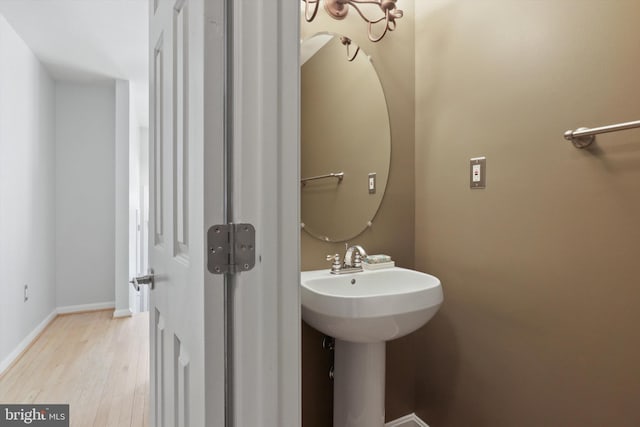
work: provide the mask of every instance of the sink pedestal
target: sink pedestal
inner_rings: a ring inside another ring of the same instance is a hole
[[[385,342],[369,343],[359,343],[344,341],[336,339],[335,344],[334,377],[334,427],[383,427],[385,422],[385,374],[386,346]]]

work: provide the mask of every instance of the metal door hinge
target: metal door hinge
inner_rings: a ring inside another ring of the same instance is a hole
[[[210,227],[207,234],[208,256],[208,270],[214,274],[235,273],[251,270],[255,265],[255,229],[253,225],[249,224],[223,224]]]

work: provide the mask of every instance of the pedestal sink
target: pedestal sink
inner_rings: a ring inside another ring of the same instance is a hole
[[[334,427],[384,427],[385,355],[386,342],[408,334],[423,326],[438,310],[443,300],[442,288],[439,279],[431,275],[402,268],[395,267],[385,269],[332,276],[328,270],[301,272],[302,317],[307,323],[325,334],[336,338],[334,373]]]

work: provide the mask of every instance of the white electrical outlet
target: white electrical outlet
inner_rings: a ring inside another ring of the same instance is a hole
[[[25,284],[24,287],[24,302],[27,302],[29,298],[28,289],[28,285]]]

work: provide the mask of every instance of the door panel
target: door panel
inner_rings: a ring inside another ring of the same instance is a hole
[[[177,408],[174,426],[178,427],[184,427],[189,425],[189,366],[190,362],[188,353],[176,335],[174,338],[176,342],[174,346],[175,354],[174,362],[175,386],[175,407]]]
[[[153,49],[152,101],[151,106],[153,115],[152,120],[152,156],[153,162],[151,168],[153,178],[151,181],[151,185],[154,190],[153,195],[153,213],[152,217],[154,226],[154,245],[161,245],[163,238],[163,166],[163,157],[162,153],[164,132],[163,129],[165,124],[164,117],[164,98],[163,94],[164,80],[164,71],[163,38],[161,32]]]
[[[188,183],[189,164],[188,159],[188,107],[189,100],[188,87],[188,36],[189,20],[187,0],[177,2],[174,8],[173,25],[173,81],[174,113],[173,162],[174,184],[173,210],[175,217],[174,255],[180,255],[186,259],[188,259]]]
[[[208,200],[215,207],[224,194],[222,176],[204,181],[204,164],[222,168],[216,159],[222,157],[223,138],[206,138],[204,103],[210,92],[204,85],[205,29],[205,0],[161,0],[151,4],[150,13],[150,192],[150,266],[155,272],[155,287],[150,294],[151,320],[151,347],[152,425],[163,427],[222,426],[224,421],[224,345],[207,345],[208,340],[224,342],[224,298],[205,298],[205,284],[223,289],[222,277],[209,277],[205,263],[206,243],[204,239],[207,224],[223,222],[222,208],[205,210]],[[218,108],[209,111],[207,119],[223,128],[225,110]],[[214,79],[213,85],[223,92],[224,79]],[[211,38],[210,43],[222,43],[222,36]],[[207,412],[209,407],[218,409],[210,416]]]
[[[154,408],[153,420],[152,425],[160,427],[165,425],[163,413],[163,408],[165,407],[164,396],[164,365],[164,320],[157,309],[155,309],[154,324],[152,327],[153,341],[152,358],[153,356],[152,371],[153,372],[152,379],[152,391],[155,403]]]

